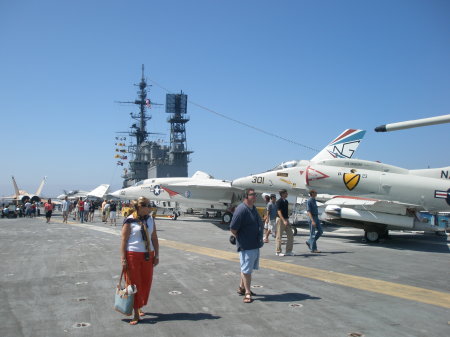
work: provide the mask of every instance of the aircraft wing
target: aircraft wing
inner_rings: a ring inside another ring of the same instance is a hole
[[[2,200],[4,202],[12,202],[20,199],[18,198],[17,197],[13,195],[14,196],[9,196],[1,197],[0,200]]]
[[[402,215],[406,215],[408,211],[412,210],[417,211],[423,211],[426,209],[420,205],[409,204],[403,203],[396,201],[391,201],[376,199],[359,197],[343,196],[334,196],[325,202],[325,206],[335,206],[351,208],[374,212],[380,212],[384,213]]]
[[[58,198],[50,198],[52,202],[52,204],[57,205],[62,205],[62,201],[57,199]],[[45,203],[48,202],[49,198],[43,197],[41,199],[41,203]]]
[[[365,229],[367,241],[375,241],[388,230],[405,230],[436,231],[436,226],[431,223],[426,223],[418,211],[425,210],[423,206],[403,203],[399,202],[360,197],[336,196],[325,203],[325,208],[321,216],[322,220],[341,225]]]
[[[110,184],[102,184],[86,194],[89,197],[96,197],[100,199],[102,199],[107,193],[109,189]]]

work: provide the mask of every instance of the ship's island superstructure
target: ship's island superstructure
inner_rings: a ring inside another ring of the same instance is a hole
[[[148,136],[155,133],[147,132],[147,123],[152,117],[146,112],[154,105],[160,105],[151,101],[147,96],[147,89],[148,85],[144,76],[144,65],[142,65],[142,77],[139,86],[138,96],[136,100],[122,103],[128,103],[136,105],[139,109],[138,114],[130,113],[131,118],[137,122],[131,125],[131,130],[123,133],[127,133],[133,139],[132,143],[128,146],[128,152],[131,156],[129,163],[129,168],[124,171],[123,178],[123,188],[128,187],[144,179],[164,177],[188,177],[188,168],[189,156],[192,152],[187,149],[186,128],[186,124],[189,120],[187,113],[187,96],[182,92],[179,94],[166,94],[165,112],[169,114],[167,121],[170,125],[170,145],[164,145],[160,142],[150,140]]]

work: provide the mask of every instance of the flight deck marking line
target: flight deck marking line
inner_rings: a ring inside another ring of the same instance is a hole
[[[72,222],[68,221],[70,225],[77,226],[82,228],[93,229],[106,233],[114,234],[116,235],[120,235],[120,229],[119,231],[115,230],[112,228],[106,228],[98,227],[97,225],[93,224],[85,224]],[[444,242],[426,241],[418,239],[410,238],[403,238],[406,240],[415,242],[424,243],[442,246],[446,245],[446,246],[450,248],[450,243]],[[328,242],[340,243],[339,241],[333,240],[328,237],[325,234],[322,238]],[[350,235],[334,233],[331,235],[342,237],[351,237],[355,235]],[[62,223],[63,222],[57,221],[54,222]],[[94,226],[97,228],[92,228],[92,226]],[[163,239],[159,238],[161,239],[159,240],[165,240]]]
[[[445,308],[450,308],[450,293],[437,291],[406,285],[364,277],[297,265],[290,263],[261,258],[260,263],[261,267],[298,276],[352,288],[409,300],[433,305]],[[236,252],[231,252],[163,239],[160,245],[162,246],[190,252],[235,262],[240,261]],[[111,229],[99,227],[95,225],[89,225],[68,223],[71,225],[117,235],[121,233]]]
[[[270,260],[261,257],[260,262],[261,267],[286,273],[325,282],[386,295],[438,306],[446,308],[450,308],[450,293],[442,292],[411,286],[385,281],[330,271],[314,268],[301,266],[284,262]],[[168,247],[223,259],[231,261],[239,261],[237,254],[210,248],[193,245],[174,241],[166,240],[161,245]]]
[[[72,225],[84,228],[93,229],[91,226],[96,226],[98,231],[120,235],[120,229],[118,232],[112,228],[106,228],[98,227],[97,225],[93,224],[86,224],[71,222],[69,220],[69,224]],[[404,239],[409,241],[409,242],[413,241],[415,242],[431,244],[443,246],[445,245],[449,247],[450,249],[450,243],[444,242],[445,241],[440,242],[432,241],[425,241],[420,239],[410,238],[402,238]],[[339,233],[329,232],[328,234],[335,236],[342,237],[352,237],[356,235],[348,234],[343,234]],[[327,242],[331,242],[338,243],[338,241],[333,240],[326,236],[326,233],[324,233],[323,239],[327,241]],[[300,231],[309,233],[309,229],[308,231],[304,230],[300,230]],[[63,222],[56,221],[56,222],[61,223]]]
[[[90,229],[102,232],[116,235],[120,235],[121,233],[121,231],[114,230],[113,228],[106,228],[100,227],[96,225],[90,225],[86,224],[69,222],[68,224],[73,226],[88,229]]]

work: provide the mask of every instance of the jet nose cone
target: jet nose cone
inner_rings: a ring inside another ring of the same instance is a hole
[[[239,178],[232,181],[231,185],[235,187],[244,188],[248,188],[252,186],[252,178],[250,177],[242,177],[244,178]]]
[[[119,198],[124,195],[125,195],[124,191],[123,193],[122,190],[118,190],[116,191],[115,191],[109,194],[114,197]]]

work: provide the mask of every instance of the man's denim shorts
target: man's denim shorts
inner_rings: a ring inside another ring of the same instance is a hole
[[[240,254],[240,260],[241,272],[245,274],[251,274],[253,270],[258,270],[259,268],[259,248],[257,249],[247,250],[243,250],[239,252]]]

